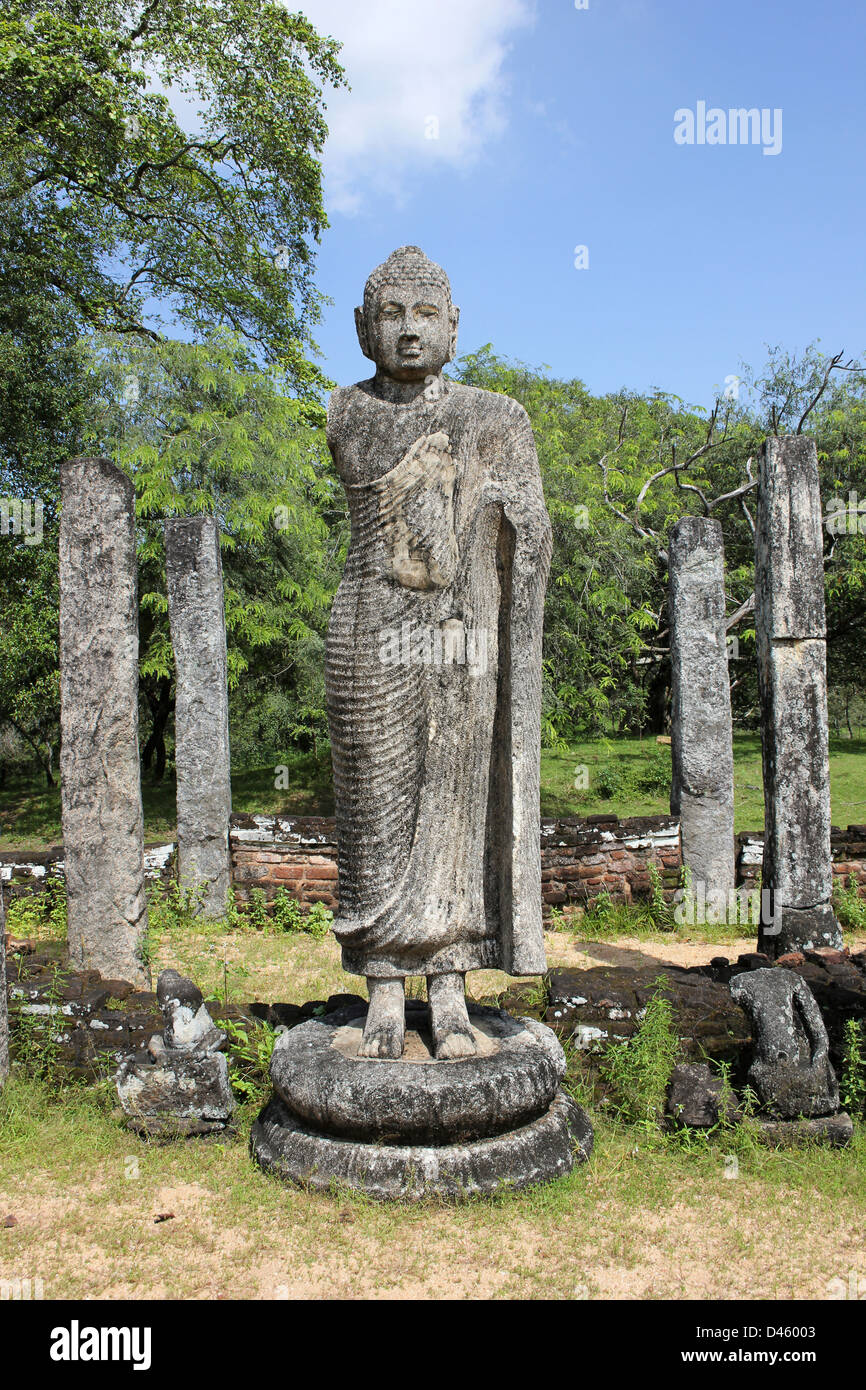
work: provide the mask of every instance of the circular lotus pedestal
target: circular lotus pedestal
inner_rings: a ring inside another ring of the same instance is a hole
[[[374,1199],[419,1199],[431,1194],[451,1198],[522,1188],[561,1177],[590,1155],[594,1135],[586,1114],[558,1087],[565,1070],[565,1056],[552,1030],[532,1019],[515,1019],[500,1010],[468,1006],[478,1050],[474,1057],[437,1062],[432,1055],[426,1005],[407,1000],[405,1054],[399,1061],[358,1057],[365,1016],[363,1008],[346,1009],[300,1025],[278,1038],[270,1065],[275,1094],[252,1127],[251,1150],[260,1167],[290,1181],[324,1191],[339,1186],[355,1189]]]

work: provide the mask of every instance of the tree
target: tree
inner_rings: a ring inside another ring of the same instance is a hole
[[[120,333],[157,335],[145,312],[151,298],[194,332],[225,324],[255,344],[266,360],[279,360],[299,390],[310,393],[321,381],[302,353],[320,304],[312,285],[312,246],[324,225],[319,158],[325,137],[321,85],[342,82],[335,40],[320,38],[307,20],[273,0],[52,0],[6,0],[0,24],[0,205],[15,234],[5,248],[12,284],[34,278],[48,285],[76,323]],[[199,105],[192,132],[182,129],[165,93],[169,90]]]
[[[105,330],[133,342],[161,340],[161,316],[170,315],[199,339],[224,324],[264,364],[276,364],[285,390],[313,403],[327,382],[307,358],[320,301],[312,283],[313,246],[325,224],[318,157],[326,135],[322,88],[343,82],[335,40],[320,38],[306,19],[268,0],[5,0],[0,27],[0,497],[37,498],[45,511],[45,538],[37,554],[5,535],[0,541],[0,632],[5,664],[0,680],[0,719],[37,751],[49,777],[58,734],[56,547],[60,460],[82,450],[97,373],[78,341],[81,328]],[[152,726],[144,754],[159,766],[170,707],[163,617],[145,611],[143,683]],[[199,109],[183,129],[165,93]]]
[[[44,530],[41,544],[32,548],[20,541],[13,543],[10,537],[0,538],[0,554],[5,558],[0,568],[0,723],[14,730],[43,771],[47,785],[54,786],[54,762],[59,733],[59,695],[58,640],[59,602],[57,579],[57,529],[52,524]]]
[[[0,498],[9,508],[15,501],[33,516],[39,508],[40,536],[0,535],[0,726],[13,729],[30,755],[38,761],[50,786],[53,782],[53,762],[59,734],[57,539],[59,523],[59,461],[80,450],[90,393],[87,359],[61,306],[36,272],[13,287],[7,280],[0,291]],[[0,256],[5,267],[15,231],[0,220]]]
[[[753,627],[748,624],[754,605],[754,522],[751,503],[758,478],[754,460],[763,438],[773,430],[815,432],[823,496],[847,507],[847,529],[826,535],[826,580],[829,680],[850,691],[861,680],[862,636],[866,614],[866,375],[840,353],[827,357],[814,346],[800,356],[773,349],[761,374],[745,370],[738,392],[719,398],[708,413],[688,407],[674,394],[619,392],[595,398],[580,381],[558,381],[522,364],[502,361],[489,345],[456,364],[461,381],[514,395],[526,408],[533,424],[554,536],[554,552],[545,613],[544,733],[547,744],[566,741],[582,730],[663,728],[668,702],[667,539],[671,526],[687,512],[717,516],[724,532],[729,630],[738,637],[731,679],[735,718],[752,726],[758,719]],[[849,495],[865,502],[852,527]]]
[[[143,757],[159,779],[166,764],[165,732],[172,707],[173,660],[168,622],[162,521],[165,517],[206,512],[219,519],[223,554],[230,691],[241,696],[240,719],[267,722],[271,736],[308,733],[313,743],[325,728],[322,673],[323,638],[338,573],[340,542],[332,534],[327,521],[337,486],[325,444],[323,407],[291,397],[286,374],[276,367],[262,369],[239,337],[222,330],[198,345],[168,340],[159,344],[112,335],[93,339],[94,361],[99,383],[89,441],[93,450],[107,453],[135,481],[139,524],[141,686],[150,719]],[[282,697],[282,713],[275,723],[275,693]]]
[[[644,483],[668,463],[670,448],[683,463],[706,444],[707,424],[672,396],[643,397],[627,391],[595,398],[580,381],[561,382],[520,364],[502,362],[489,346],[457,363],[462,381],[508,393],[524,404],[533,426],[554,535],[554,551],[545,614],[545,679],[543,729],[548,745],[574,738],[581,731],[641,729],[648,723],[659,727],[665,700],[664,610],[666,583],[664,535],[668,526],[686,509],[672,473],[666,472],[662,488],[642,490]]]

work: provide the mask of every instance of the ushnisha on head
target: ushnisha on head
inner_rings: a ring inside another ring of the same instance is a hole
[[[362,353],[375,363],[380,373],[402,382],[422,381],[431,376],[438,376],[445,364],[453,359],[456,351],[459,310],[452,304],[450,282],[444,270],[415,246],[404,246],[395,251],[373,271],[366,282],[363,306],[355,309],[356,326]]]

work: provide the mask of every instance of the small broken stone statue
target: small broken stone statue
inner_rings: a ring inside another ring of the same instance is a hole
[[[731,1092],[726,1090],[722,1076],[712,1072],[708,1063],[679,1063],[673,1070],[667,1093],[665,1112],[671,1128],[713,1128],[720,1124],[733,1126],[743,1117]]]
[[[796,973],[780,966],[747,971],[734,977],[730,983],[731,994],[750,1016],[754,1035],[754,1050],[747,1080],[759,1099],[762,1112],[756,1117],[770,1142],[791,1145],[811,1137],[842,1146],[850,1142],[854,1131],[850,1115],[841,1111],[838,1083],[830,1060],[828,1035],[818,1005],[807,983]]]
[[[362,1018],[334,1015],[302,1024],[278,1040],[271,1072],[277,1094],[254,1127],[251,1147],[259,1162],[285,1178],[327,1186],[334,1178],[380,1198],[493,1191],[504,1182],[520,1187],[568,1172],[592,1145],[586,1115],[558,1088],[565,1060],[551,1030],[466,1006],[465,972],[491,968],[522,976],[546,970],[541,918],[539,784],[542,624],[552,539],[530,422],[522,406],[508,397],[461,384],[442,375],[455,352],[458,318],[446,273],[414,246],[401,247],[371,274],[355,317],[361,349],[377,366],[373,378],[333,393],[328,412],[328,443],[347,495],[353,539],[329,623],[325,676],[339,846],[337,914],[333,925],[346,971],[366,976],[370,1003]],[[406,1006],[404,981],[426,977],[427,1007]]]
[[[158,978],[157,996],[165,1022],[163,1035],[154,1034],[145,1052],[132,1054],[122,1061],[115,1077],[118,1094],[130,1128],[154,1136],[204,1135],[225,1130],[235,1107],[228,1075],[228,1062],[222,1050],[227,1037],[212,1021],[197,985],[174,970],[164,970]]]

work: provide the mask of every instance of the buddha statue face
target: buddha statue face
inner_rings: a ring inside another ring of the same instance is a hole
[[[444,271],[426,258],[418,248],[404,246],[371,274],[365,287],[364,306],[355,310],[356,325],[362,353],[375,362],[380,372],[400,382],[422,381],[432,375],[436,377],[455,354],[459,311],[452,305],[449,283]]]

